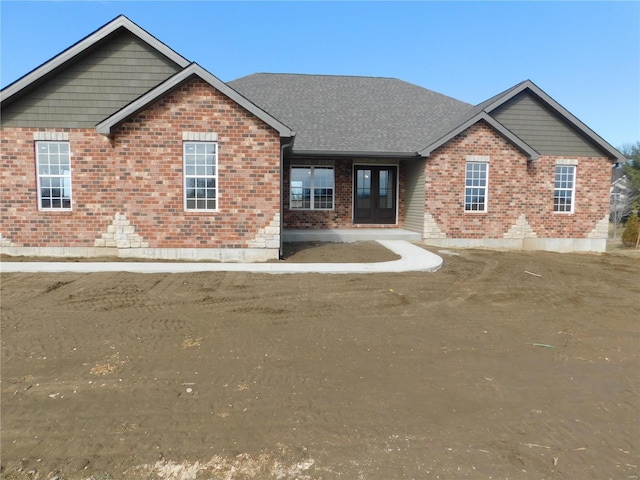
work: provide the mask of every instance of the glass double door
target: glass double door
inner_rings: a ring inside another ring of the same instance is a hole
[[[396,224],[396,200],[397,166],[354,166],[354,224]]]

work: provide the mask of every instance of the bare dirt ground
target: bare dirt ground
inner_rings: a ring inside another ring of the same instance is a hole
[[[440,272],[374,275],[268,275],[244,273],[149,274],[2,274],[1,478],[6,479],[374,479],[636,479],[640,473],[640,261],[638,257],[467,250],[442,254],[446,261]],[[351,261],[362,253],[358,245],[305,247],[289,253],[292,261]],[[369,260],[386,253],[371,250]]]

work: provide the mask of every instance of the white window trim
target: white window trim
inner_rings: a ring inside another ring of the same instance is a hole
[[[183,208],[185,212],[198,213],[214,213],[219,212],[220,208],[219,199],[219,180],[218,176],[219,166],[219,146],[217,140],[217,134],[197,134],[184,132],[183,137]],[[186,160],[186,148],[188,144],[215,144],[215,156],[214,175],[187,175]],[[203,178],[207,179],[211,178],[215,179],[215,209],[199,208],[187,208],[187,178]],[[200,138],[204,138],[211,139],[215,137],[216,141],[210,140],[200,140]],[[186,138],[196,138],[197,140],[184,139]]]
[[[335,210],[335,193],[336,188],[335,167],[334,165],[306,165],[303,164],[299,165],[291,165],[289,175],[289,209],[293,211],[331,211]],[[310,188],[311,192],[310,197],[310,207],[308,208],[303,207],[297,208],[292,206],[293,189],[291,185],[292,179],[292,171],[296,168],[306,168],[311,169],[311,183]],[[331,169],[333,174],[332,201],[332,208],[315,208],[314,203],[315,197],[314,193],[315,187],[315,168],[327,169]]]
[[[557,160],[554,169],[554,178],[553,201],[552,209],[554,214],[565,215],[570,215],[575,213],[575,202],[577,178],[577,160],[568,160]],[[560,190],[565,191],[570,190],[566,188],[556,188],[555,183],[557,167],[571,168],[573,172],[573,178],[571,192],[571,206],[570,210],[565,210],[561,211],[555,209],[556,205],[555,201],[556,197],[556,192]]]
[[[68,136],[54,136],[48,135],[47,138],[67,138],[63,140],[37,140],[34,142],[35,152],[35,161],[37,185],[37,202],[38,210],[43,212],[60,211],[73,211],[72,165],[71,164],[72,155],[68,138]],[[68,175],[56,174],[41,174],[40,169],[38,147],[41,143],[54,144],[67,144],[69,151],[69,171]],[[53,178],[69,178],[69,207],[42,207],[41,184],[42,177]],[[40,135],[36,136],[34,133],[34,138],[44,138],[44,135]]]
[[[490,165],[490,156],[472,155],[466,156],[464,183],[463,210],[465,214],[480,214],[488,212],[489,195]],[[467,165],[471,163],[482,164],[486,164],[486,172],[485,187],[466,187],[467,177]],[[484,188],[484,210],[467,210],[466,205],[467,188]]]

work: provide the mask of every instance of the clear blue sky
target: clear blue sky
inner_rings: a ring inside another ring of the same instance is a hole
[[[640,141],[640,1],[615,2],[281,2],[189,2],[59,1],[41,2],[1,0],[0,4],[1,26],[1,86],[8,85],[122,13],[189,60],[193,60],[224,81],[259,72],[332,74],[395,77],[473,104],[477,104],[525,79],[530,79],[615,147]]]

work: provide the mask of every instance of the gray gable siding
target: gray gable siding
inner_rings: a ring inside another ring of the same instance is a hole
[[[522,92],[491,112],[491,116],[518,136],[542,155],[561,156],[602,156],[603,152],[598,149],[589,141],[572,127],[551,109],[533,95],[527,92]]]
[[[118,31],[63,71],[57,73],[2,109],[2,127],[93,128],[98,123],[180,70],[179,66],[127,31]]]

